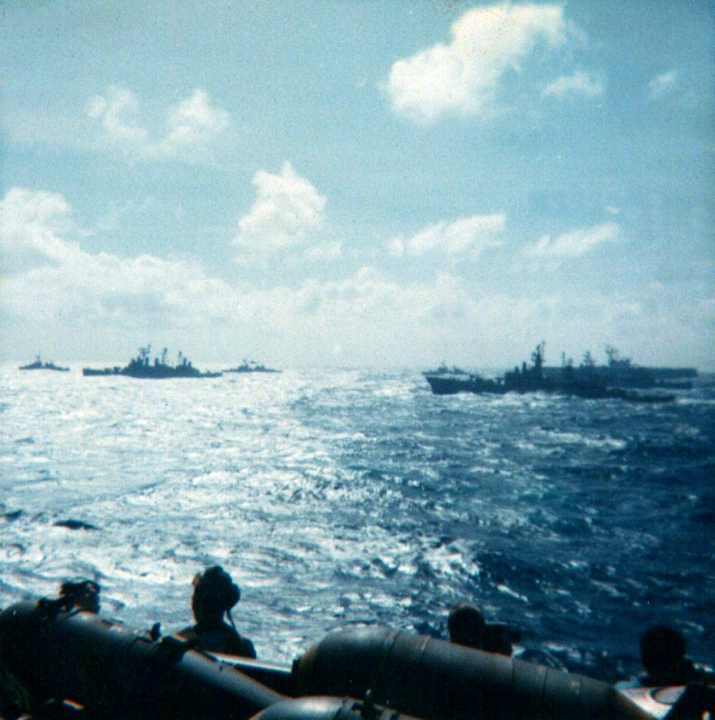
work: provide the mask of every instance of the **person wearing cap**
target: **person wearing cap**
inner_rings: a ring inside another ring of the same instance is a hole
[[[193,644],[197,649],[251,658],[256,658],[256,652],[252,642],[238,633],[231,616],[231,609],[239,602],[241,595],[240,589],[228,573],[219,566],[213,566],[194,576],[193,583],[192,610],[196,623],[181,630],[178,634]],[[224,620],[224,616],[228,617],[230,625]]]
[[[685,685],[689,682],[700,679],[700,675],[696,669],[694,664],[687,656],[687,643],[685,637],[679,630],[667,625],[656,625],[649,628],[641,635],[640,642],[641,660],[646,674],[641,679],[641,683],[645,686]]]
[[[482,649],[486,630],[486,623],[481,611],[472,605],[462,604],[451,609],[448,618],[448,632],[450,641],[457,644],[475,649]]]
[[[513,644],[519,641],[520,633],[503,623],[487,623],[479,609],[470,604],[461,604],[451,610],[448,617],[448,632],[450,641],[463,646],[508,656],[512,656]]]
[[[75,580],[63,582],[60,587],[60,601],[69,609],[81,610],[97,614],[100,609],[100,586],[97,582],[83,578]]]

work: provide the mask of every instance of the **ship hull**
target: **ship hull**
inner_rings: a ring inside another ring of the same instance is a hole
[[[463,378],[447,377],[442,377],[435,375],[424,375],[432,390],[433,394],[442,395],[451,395],[459,393],[485,393],[502,394],[506,391],[504,387],[493,381],[472,377]]]

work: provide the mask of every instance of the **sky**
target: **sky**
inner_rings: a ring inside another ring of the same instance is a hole
[[[173,1],[0,0],[0,361],[52,360],[126,362],[143,345],[183,352],[196,363],[231,365],[249,357],[282,368],[324,367],[427,368],[443,362],[474,368],[509,368],[525,359],[542,339],[548,365],[589,352],[603,363],[607,344],[638,364],[690,366],[715,371],[715,12],[710,0],[575,0],[526,4],[424,0],[333,0]]]

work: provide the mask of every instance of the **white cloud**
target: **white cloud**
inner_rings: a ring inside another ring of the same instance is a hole
[[[36,192],[25,188],[15,187],[10,189],[0,203],[0,246],[3,270],[8,273],[19,272],[35,266],[50,263],[61,263],[77,255],[79,251],[77,244],[64,240],[60,235],[72,227],[71,208],[62,195],[48,192]]]
[[[86,115],[101,125],[104,140],[111,145],[120,149],[130,157],[146,160],[173,158],[190,161],[206,150],[230,125],[230,115],[223,109],[214,105],[205,89],[195,89],[191,95],[167,111],[166,121],[167,129],[162,137],[152,139],[147,129],[138,124],[139,101],[135,94],[129,89],[110,86],[104,95],[95,95],[86,105]]]
[[[47,348],[64,358],[127,360],[127,352],[148,341],[217,362],[252,354],[284,367],[325,364],[426,366],[443,360],[475,367],[503,367],[520,361],[540,339],[546,337],[551,358],[563,349],[577,358],[587,348],[598,349],[608,342],[626,348],[636,340],[639,347],[677,346],[685,331],[702,358],[712,358],[710,349],[702,349],[712,323],[712,300],[700,299],[697,313],[675,302],[677,287],[668,292],[659,286],[628,295],[549,294],[487,293],[478,283],[447,272],[412,284],[392,278],[371,267],[363,267],[346,277],[325,281],[309,279],[294,287],[235,286],[208,275],[201,265],[187,260],[168,260],[147,255],[127,258],[107,253],[88,253],[70,238],[79,232],[69,204],[61,195],[13,187],[0,204],[3,254],[13,256],[31,249],[35,262],[4,276],[0,304],[4,343],[0,351],[10,360]],[[603,226],[569,233],[541,246],[541,251],[573,256],[615,237],[618,229]]]
[[[386,248],[389,254],[394,257],[402,257],[405,252],[405,242],[403,238],[398,236],[391,239],[386,243]]]
[[[501,4],[472,10],[461,16],[452,26],[452,38],[450,44],[437,44],[411,57],[393,63],[386,88],[395,111],[417,122],[432,122],[446,114],[486,115],[490,110],[500,82],[508,70],[519,70],[520,64],[541,40],[553,48],[565,41],[565,24],[561,5]]]
[[[237,262],[242,263],[266,259],[276,253],[292,250],[306,242],[309,232],[318,230],[323,223],[326,198],[320,194],[310,181],[298,175],[289,162],[285,162],[279,175],[260,170],[252,179],[256,190],[256,199],[249,213],[240,220],[238,232],[232,243],[240,250]]]
[[[419,256],[433,250],[441,250],[450,255],[461,255],[468,254],[476,258],[486,249],[500,246],[502,242],[498,236],[503,232],[506,222],[504,214],[492,214],[490,215],[477,215],[461,218],[451,222],[444,221],[428,226],[410,238],[395,237],[388,241],[387,249],[390,254],[398,257],[404,254]]]
[[[110,86],[104,96],[97,95],[90,99],[86,108],[86,112],[89,117],[100,122],[106,137],[110,142],[132,147],[143,146],[147,141],[147,131],[136,124],[135,118],[138,114],[139,104],[135,94],[129,89]]]
[[[530,258],[544,258],[561,259],[579,257],[592,251],[601,244],[618,240],[620,235],[620,226],[612,221],[588,228],[578,229],[553,237],[549,235],[545,235],[530,245],[523,251],[524,255]]]
[[[578,71],[573,74],[568,76],[562,76],[548,85],[543,91],[543,96],[563,97],[569,94],[579,94],[591,97],[599,96],[603,94],[604,90],[602,82],[588,73],[582,71]]]
[[[206,91],[197,88],[191,96],[180,103],[168,113],[168,135],[156,145],[155,152],[160,155],[176,156],[183,150],[198,146],[204,146],[227,129],[230,123],[229,114],[224,110],[213,106]]]
[[[0,204],[0,245],[3,251],[3,260],[13,271],[5,279],[0,301],[6,312],[32,320],[61,315],[66,322],[80,319],[100,324],[110,322],[121,328],[153,322],[174,323],[174,318],[188,319],[199,318],[218,320],[235,311],[238,300],[236,293],[223,282],[207,277],[200,265],[184,260],[166,260],[146,255],[133,258],[123,258],[107,253],[89,253],[82,250],[79,243],[65,238],[78,232],[69,203],[62,195],[13,187]]]
[[[671,70],[657,76],[650,81],[648,86],[649,96],[652,99],[657,99],[667,94],[674,89],[678,80],[678,74],[676,70]]]
[[[339,241],[328,242],[308,248],[305,252],[304,255],[307,260],[318,263],[332,261],[342,256],[342,243]]]

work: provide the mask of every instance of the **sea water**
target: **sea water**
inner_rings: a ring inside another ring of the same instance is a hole
[[[372,623],[445,638],[448,609],[461,601],[480,605],[489,621],[507,622],[521,632],[520,651],[535,652],[541,661],[610,681],[638,672],[638,635],[651,624],[665,622],[679,627],[687,637],[691,656],[709,663],[715,660],[715,387],[701,380],[693,390],[677,392],[676,402],[657,405],[530,394],[433,396],[419,371],[380,372],[349,369],[234,375],[214,379],[145,381],[121,377],[83,377],[78,367],[69,373],[19,372],[16,365],[0,369],[0,608],[24,599],[55,595],[63,579],[88,576],[102,584],[102,614],[143,630],[160,621],[165,634],[190,623],[191,578],[207,565],[222,564],[240,584],[244,597],[233,613],[238,629],[253,640],[262,659],[287,665],[331,629]]]

